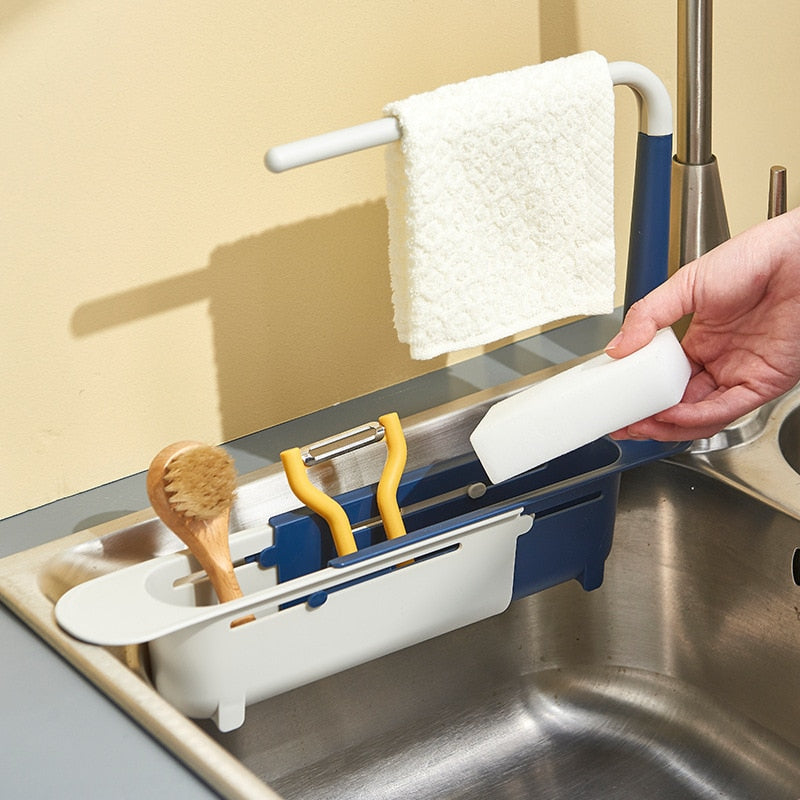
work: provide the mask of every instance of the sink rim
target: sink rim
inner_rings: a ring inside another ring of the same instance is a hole
[[[800,409],[800,382],[788,392],[738,420],[715,437],[695,441],[689,452],[673,456],[670,460],[713,477],[796,519],[800,519],[800,475],[785,457],[780,441],[781,431],[786,420]]]

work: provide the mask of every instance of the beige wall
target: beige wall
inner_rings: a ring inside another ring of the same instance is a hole
[[[493,0],[257,0],[174,2],[159,0],[5,0],[0,10],[0,266],[2,272],[1,517],[143,469],[160,446],[183,437],[222,442],[444,365],[447,359],[413,363],[393,333],[387,273],[383,156],[379,149],[277,176],[266,172],[260,159],[271,144],[373,119],[385,102],[446,83],[592,48],[613,59],[637,59],[660,73],[674,97],[675,10],[673,0],[547,0],[524,2]],[[794,0],[777,0],[757,7],[744,0],[723,0],[716,9],[715,150],[720,158],[732,227],[736,231],[764,216],[767,168],[778,160],[795,170],[790,201],[797,205],[800,176],[800,108],[796,84],[800,69],[800,15]],[[623,89],[618,122],[620,262],[624,261],[635,106]]]

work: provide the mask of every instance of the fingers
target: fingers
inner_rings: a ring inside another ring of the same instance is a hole
[[[687,428],[655,422],[651,419],[614,432],[609,436],[616,440],[652,440],[666,442],[672,442],[693,441],[699,439],[710,438],[726,426],[714,426]]]
[[[629,439],[638,440],[651,440],[668,442],[687,441],[709,438],[718,433],[725,427],[727,423],[715,423],[687,425],[661,421],[656,417],[650,417],[611,434],[612,438],[619,440]]]
[[[711,437],[736,420],[761,405],[763,399],[751,390],[740,385],[726,390],[717,390],[698,402],[682,402],[660,413],[611,434],[614,439],[654,439],[660,441],[683,441]]]

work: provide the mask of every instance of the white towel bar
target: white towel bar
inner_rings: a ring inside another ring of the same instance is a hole
[[[391,116],[381,119],[307,138],[271,148],[265,155],[265,165],[271,172],[278,173],[286,170],[395,141],[400,138],[401,133],[397,120]],[[621,61],[609,63],[609,71],[614,85],[629,85],[636,93],[640,100],[640,112],[639,129],[650,136],[659,136],[672,134],[672,108],[668,92],[659,78],[647,68],[635,62]]]

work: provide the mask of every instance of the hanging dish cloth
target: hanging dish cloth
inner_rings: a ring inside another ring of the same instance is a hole
[[[614,93],[606,60],[595,52],[586,53],[447,86],[389,104],[383,111],[397,118],[403,135],[386,150],[392,294],[396,329],[400,340],[410,345],[412,358],[427,359],[449,351],[484,344],[533,327],[570,316],[610,313],[613,309],[615,265],[613,211]]]

